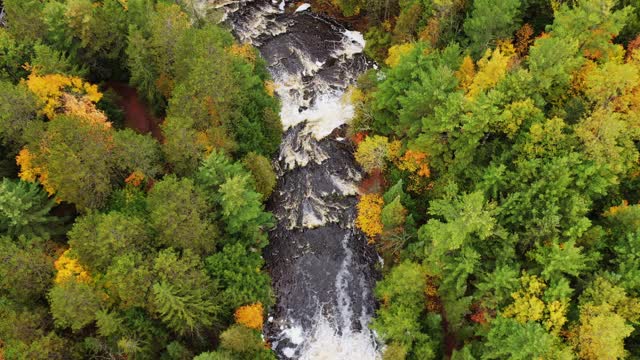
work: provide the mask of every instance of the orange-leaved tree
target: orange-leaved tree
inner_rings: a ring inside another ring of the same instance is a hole
[[[263,315],[264,311],[262,303],[258,302],[253,304],[242,306],[236,309],[234,316],[237,323],[245,326],[252,329],[261,330],[263,325]]]

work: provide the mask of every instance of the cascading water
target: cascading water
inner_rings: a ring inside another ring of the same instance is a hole
[[[351,145],[340,136],[344,129],[343,124],[353,116],[353,107],[343,99],[347,87],[355,81],[356,77],[371,65],[363,55],[364,40],[360,33],[349,31],[336,22],[310,12],[306,3],[293,11],[284,12],[286,4],[264,0],[242,2],[226,2],[218,5],[225,13],[224,21],[229,24],[240,41],[255,44],[266,60],[282,102],[281,116],[285,131],[276,167],[279,178],[270,206],[278,221],[265,256],[273,281],[277,303],[270,315],[264,334],[281,358],[318,359],[376,359],[380,357],[375,335],[367,327],[374,311],[375,253],[367,244],[366,238],[354,227],[357,184],[362,175],[354,160]]]
[[[6,25],[6,20],[5,15],[6,15],[3,4],[3,1],[0,0],[0,27],[5,27]]]

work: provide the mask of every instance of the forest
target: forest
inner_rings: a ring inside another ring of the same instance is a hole
[[[279,103],[269,88],[269,76],[255,48],[237,43],[228,31],[215,25],[194,22],[179,4],[141,0],[69,1],[5,0],[6,28],[0,28],[0,144],[1,148],[0,217],[0,359],[190,359],[199,354],[201,359],[274,359],[260,337],[264,313],[273,301],[269,278],[263,270],[261,250],[268,242],[266,233],[274,220],[262,205],[276,182],[269,160],[280,143]],[[133,86],[153,116],[164,118],[159,134],[141,134],[127,128],[114,83]]]
[[[350,129],[358,146],[355,157],[369,175],[359,206],[358,224],[384,256],[384,276],[375,289],[380,306],[372,325],[387,345],[384,359],[616,359],[640,357],[640,231],[639,179],[640,51],[639,2],[603,0],[549,1],[535,0],[468,1],[448,0],[391,2],[338,0],[337,4],[348,16],[365,10],[370,17],[366,53],[386,67],[368,72],[351,94],[358,111]]]
[[[363,74],[347,95],[356,112],[347,129],[356,160],[366,174],[360,185],[356,224],[382,258],[376,287],[377,309],[373,323],[384,360],[473,359],[640,359],[640,0],[314,0],[310,9],[337,17],[364,33],[366,55],[378,65]],[[278,180],[272,164],[281,140],[280,102],[264,60],[252,45],[240,43],[213,13],[203,18],[195,0],[2,0],[0,36],[0,359],[152,359],[175,360],[277,359],[262,335],[264,321],[275,299],[262,254],[275,221],[265,206]],[[140,131],[125,110],[122,88],[135,95],[156,131]]]

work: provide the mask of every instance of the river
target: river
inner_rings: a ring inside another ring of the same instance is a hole
[[[333,20],[314,14],[307,4],[285,11],[286,3],[273,3],[268,0],[224,3],[225,19],[240,42],[250,42],[257,47],[267,62],[282,103],[281,117],[285,130],[278,157],[274,161],[279,180],[268,207],[277,218],[277,227],[270,233],[270,244],[264,254],[272,280],[277,304],[271,309],[264,331],[265,336],[281,359],[379,359],[380,348],[374,334],[367,326],[375,311],[373,288],[375,284],[377,255],[367,243],[366,237],[355,227],[357,184],[363,175],[354,160],[352,144],[343,137],[344,125],[353,115],[354,109],[343,96],[347,88],[364,71],[372,65],[363,55],[364,39],[360,33],[348,30]]]

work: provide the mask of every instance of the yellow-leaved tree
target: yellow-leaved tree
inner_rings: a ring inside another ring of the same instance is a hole
[[[56,74],[40,75],[34,71],[25,82],[27,86],[40,101],[40,112],[51,120],[40,137],[32,141],[20,151],[16,158],[17,163],[20,167],[19,178],[31,182],[39,181],[50,195],[55,195],[57,201],[66,201],[74,203],[81,210],[97,208],[103,204],[111,190],[111,179],[114,174],[115,145],[113,138],[114,133],[112,127],[105,114],[96,107],[96,103],[103,97],[97,86],[86,82],[77,77]]]
[[[460,67],[456,72],[455,75],[459,82],[459,86],[466,91],[469,90],[474,78],[476,74],[476,67],[474,62],[472,58],[468,55],[464,57],[464,58]]]
[[[514,319],[521,323],[531,322],[541,322],[544,327],[552,333],[558,334],[567,321],[566,316],[568,305],[567,300],[554,300],[546,303],[542,300],[547,286],[543,280],[537,276],[524,273],[520,279],[521,283],[521,289],[511,295],[514,301],[504,311],[503,316]]]
[[[367,138],[360,143],[355,153],[355,159],[363,168],[366,172],[370,173],[374,170],[385,170],[387,161],[395,159],[398,155],[400,148],[400,142],[396,141],[389,142],[389,138],[381,136],[375,135]]]
[[[412,51],[415,47],[415,43],[405,43],[401,44],[395,45],[388,49],[388,56],[385,60],[385,62],[388,66],[393,68],[399,64],[402,57],[406,55]]]
[[[34,154],[25,147],[20,151],[16,157],[16,163],[20,168],[19,177],[23,180],[29,182],[34,182],[38,181],[43,187],[49,195],[53,195],[55,193],[55,189],[48,181],[48,174],[46,169],[40,166],[34,164]]]
[[[229,48],[229,53],[233,55],[246,61],[251,64],[255,64],[257,58],[257,54],[255,50],[252,45],[248,43],[242,44],[234,44]]]
[[[71,254],[71,249],[67,249],[54,263],[54,266],[57,271],[54,281],[57,284],[63,283],[67,281],[74,281],[86,283],[91,282],[91,277],[89,273]]]
[[[634,330],[632,324],[636,323],[640,317],[640,301],[636,298],[628,296],[624,288],[615,285],[603,277],[597,277],[585,290],[580,298],[579,315],[579,322],[569,331],[569,339],[574,345],[580,358],[588,360],[617,359],[625,358],[628,354],[625,348],[625,340]]]
[[[478,67],[477,72],[468,88],[468,96],[472,98],[482,92],[494,87],[506,74],[513,55],[513,49],[512,47],[505,50],[500,48],[493,50],[488,49],[482,59],[478,60]]]
[[[65,105],[65,99],[69,99],[65,94],[74,96],[86,102],[96,104],[102,97],[102,93],[98,92],[98,87],[82,80],[81,78],[56,74],[38,75],[37,72],[32,72],[26,80],[26,85],[38,98],[41,102],[42,106],[40,112],[51,120],[55,117],[57,113],[61,112]]]
[[[358,214],[356,221],[356,225],[360,229],[373,241],[375,237],[381,234],[384,228],[381,217],[384,201],[381,195],[377,194],[363,194],[357,206]]]

